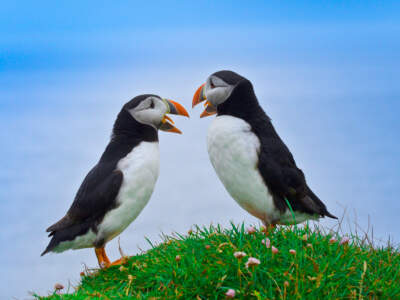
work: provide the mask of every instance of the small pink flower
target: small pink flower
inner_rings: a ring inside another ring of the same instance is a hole
[[[344,245],[349,243],[350,239],[347,237],[343,237],[340,242],[340,245]]]
[[[308,248],[312,248],[313,247],[311,243],[309,243],[306,245]]]
[[[236,293],[235,294],[235,290],[233,289],[228,289],[228,290],[225,294],[227,298],[234,298]]]
[[[272,246],[271,249],[272,253],[275,254],[279,252],[279,251],[276,247]]]
[[[235,252],[234,255],[237,259],[240,259],[246,256],[247,254],[244,252],[238,251],[240,252]]]
[[[292,249],[290,249],[289,252],[290,254],[295,255],[296,255],[296,250]]]
[[[58,283],[56,283],[54,287],[55,290],[57,294],[60,294],[62,289],[64,289],[64,286],[62,284]]]
[[[260,264],[260,260],[256,258],[252,257],[250,257],[246,263],[245,266],[247,268],[255,266]]]
[[[338,242],[337,241],[337,239],[333,237],[329,240],[330,245],[331,244]]]
[[[266,245],[267,248],[270,248],[271,244],[270,239],[268,238],[266,238],[262,240],[262,243]]]
[[[252,226],[248,227],[247,230],[248,234],[252,234],[256,232],[256,229]]]
[[[289,286],[289,282],[287,281],[285,281],[284,284],[285,287],[288,287]]]
[[[181,256],[179,255],[178,254],[175,258],[175,259],[178,263],[181,259]]]
[[[211,246],[210,245],[206,245],[205,247],[207,250],[210,249]]]

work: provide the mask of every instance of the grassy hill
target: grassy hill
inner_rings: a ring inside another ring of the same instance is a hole
[[[317,228],[313,229],[297,227],[280,227],[268,234],[269,246],[265,235],[259,228],[250,234],[243,226],[237,227],[233,225],[231,229],[224,229],[220,227],[198,228],[184,236],[166,237],[163,243],[142,254],[128,258],[125,265],[87,273],[82,279],[81,283],[72,294],[54,294],[48,297],[36,297],[40,299],[180,299],[225,299],[229,288],[235,290],[235,299],[400,299],[400,252],[392,247],[375,248],[356,237],[350,239],[338,237],[336,233],[326,234]],[[244,252],[246,256],[239,258],[235,257],[235,252]],[[250,257],[260,260],[250,259],[254,265],[247,265]]]

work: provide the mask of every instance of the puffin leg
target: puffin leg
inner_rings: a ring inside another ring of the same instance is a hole
[[[106,267],[109,267],[111,263],[106,253],[105,248],[106,247],[102,247],[102,255],[104,260],[106,264]]]
[[[119,259],[111,263],[105,251],[105,247],[101,247],[99,248],[95,248],[95,252],[97,257],[100,268],[104,269],[109,267],[112,266],[124,264],[127,260],[127,258],[126,257],[122,257]]]
[[[106,268],[110,266],[111,265],[110,261],[107,256],[105,250],[104,245],[103,247],[97,248],[95,248],[95,253],[98,260],[98,261],[100,268]]]
[[[268,223],[264,222],[264,226],[265,228],[264,232],[267,237],[274,229],[275,229],[276,225],[275,223]]]

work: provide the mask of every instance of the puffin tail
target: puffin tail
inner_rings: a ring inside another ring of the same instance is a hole
[[[43,256],[48,253],[52,251],[58,244],[60,242],[56,241],[56,240],[54,236],[53,236],[45,250],[41,253],[41,256]]]
[[[57,223],[49,228],[48,231],[51,231],[48,236],[52,238],[51,239],[48,245],[45,250],[41,253],[41,257],[42,256],[49,252],[62,252],[68,249],[74,249],[76,248],[67,247],[65,245],[61,247],[62,249],[58,247],[60,243],[68,241],[73,241],[79,236],[86,234],[90,230],[92,223],[90,219],[89,221],[82,223],[72,225],[68,227],[58,226],[61,224]],[[50,230],[55,228],[61,228],[56,230]],[[65,226],[65,222],[64,225]]]
[[[325,217],[326,216],[333,219],[338,219],[337,217],[330,213],[327,209],[325,205],[314,193],[307,185],[307,195],[304,200],[308,200],[304,202],[308,202],[313,204],[311,205],[310,205],[317,214],[318,212],[321,216]]]
[[[51,252],[62,240],[63,242],[63,232],[66,228],[67,229],[73,225],[73,220],[69,217],[68,212],[66,215],[57,222],[45,230],[49,233],[48,237],[52,237],[48,245],[45,250],[41,253],[41,256],[45,255],[46,253]]]
[[[339,218],[333,215],[326,209],[325,208],[324,216],[326,216],[333,219],[337,219]]]
[[[47,227],[46,232],[51,232],[49,236],[54,234],[54,231],[56,231],[69,227],[74,224],[73,220],[69,217],[68,212],[66,215],[57,222],[48,228]]]
[[[41,254],[40,256],[43,256],[52,250],[48,249],[48,246]]]

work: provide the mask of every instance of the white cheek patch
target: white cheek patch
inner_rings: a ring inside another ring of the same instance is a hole
[[[152,101],[150,100],[153,98],[148,98],[146,99],[140,103],[133,109],[130,111],[139,111],[144,110],[150,107]]]
[[[141,104],[139,105],[135,108],[129,111],[133,118],[139,122],[143,124],[149,125],[157,129],[159,124],[161,123],[161,121],[167,110],[167,108],[163,102],[159,99],[154,99],[154,104],[155,104],[154,108],[149,107],[145,109],[141,109]],[[142,104],[145,105],[147,104]]]
[[[137,111],[130,111],[131,115],[140,123],[148,125],[150,125],[156,128],[156,125],[161,121],[156,121],[161,119],[158,113],[159,112],[153,111],[155,110],[145,109],[147,110]]]
[[[212,88],[207,85],[206,92],[206,96],[208,101],[209,101],[215,106],[219,105],[226,101],[227,97],[228,99],[230,95],[231,94],[234,87],[229,85],[225,86]]]

